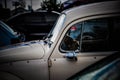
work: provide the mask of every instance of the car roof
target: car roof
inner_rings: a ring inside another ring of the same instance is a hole
[[[65,14],[66,16],[66,23],[64,24],[67,24],[73,21],[74,20],[85,17],[90,16],[102,14],[107,14],[116,13],[120,13],[120,8],[119,10],[120,6],[120,1],[103,1],[105,2],[100,2],[94,3],[83,5],[69,9],[62,12],[62,14]]]

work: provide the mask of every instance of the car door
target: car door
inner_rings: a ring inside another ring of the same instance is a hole
[[[68,80],[119,80],[120,78],[120,67],[119,69],[120,65],[120,53],[118,52],[119,53],[115,54],[109,56],[104,59],[103,59],[89,67],[88,67],[85,69],[79,72],[73,76],[67,79]]]
[[[115,47],[114,43],[115,44],[119,44],[119,40],[115,40],[117,39],[116,34],[118,34],[119,31],[116,27],[118,27],[120,22],[120,18],[118,18],[112,15],[108,15],[110,16],[102,16],[85,18],[83,21],[79,20],[74,21],[67,26],[61,36],[50,58],[51,62],[50,71],[50,79],[53,80],[64,80],[80,71],[94,63],[106,57],[107,56],[112,54],[118,51],[119,48]],[[118,30],[118,31],[114,31],[117,30]]]

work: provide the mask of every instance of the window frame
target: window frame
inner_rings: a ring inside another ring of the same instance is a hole
[[[82,22],[88,21],[88,20],[94,20],[94,19],[104,19],[104,18],[106,19],[107,18],[117,17],[120,16],[120,14],[119,13],[116,13],[116,14],[101,14],[101,15],[86,16],[87,17],[80,18],[75,20],[71,22],[65,27],[65,30],[66,32],[65,32],[65,35],[63,36],[63,39],[61,41],[59,46],[59,50],[63,54],[68,52],[73,52],[73,51],[69,51],[69,50],[66,51],[66,50],[64,50],[61,48],[62,41],[64,40],[65,36],[70,28],[71,26],[77,24],[77,23],[82,23]],[[76,53],[83,53],[81,52],[81,49],[79,51],[74,51],[74,52],[76,52]],[[109,51],[105,51],[105,52],[109,52]],[[97,52],[100,52],[100,51],[97,51]],[[82,45],[81,43],[80,45]],[[66,29],[68,29],[66,30]],[[113,51],[114,52],[114,51]],[[87,54],[87,53],[86,53]],[[104,54],[104,53],[103,54]],[[105,54],[106,54],[106,53]]]

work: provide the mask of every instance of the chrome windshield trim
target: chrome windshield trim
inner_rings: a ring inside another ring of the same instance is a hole
[[[61,14],[61,15],[56,23],[56,24],[52,32],[53,37],[52,35],[51,40],[53,43],[56,39],[59,33],[59,32],[61,29],[64,23],[65,17],[66,15],[65,14]]]

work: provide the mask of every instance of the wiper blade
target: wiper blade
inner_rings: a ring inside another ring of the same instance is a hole
[[[49,38],[50,38],[54,35],[50,34],[46,37]]]
[[[50,48],[53,42],[49,40],[51,39],[50,38],[54,35],[50,34],[47,34],[49,35],[45,37],[47,38],[44,38],[44,43],[49,45]]]
[[[43,40],[45,40],[50,38],[54,35],[50,34],[49,34],[45,36],[44,35]]]

